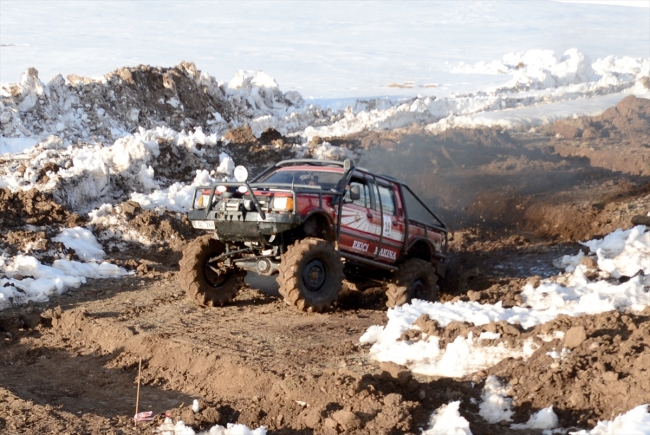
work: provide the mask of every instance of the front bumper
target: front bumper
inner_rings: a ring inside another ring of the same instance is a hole
[[[251,211],[247,212],[235,211],[225,212],[214,210],[209,211],[206,215],[206,210],[192,210],[188,212],[188,218],[192,223],[193,227],[206,230],[214,230],[217,237],[222,240],[239,241],[256,241],[262,236],[268,236],[275,235],[299,226],[301,218],[293,213],[282,213],[266,212],[266,219],[262,220],[258,213]]]

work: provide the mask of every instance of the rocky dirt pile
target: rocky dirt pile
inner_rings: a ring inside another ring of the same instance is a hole
[[[552,126],[546,127],[544,131],[555,135],[553,146],[560,155],[565,156],[585,157],[590,160],[591,165],[625,173],[650,176],[650,100],[633,96],[628,96],[622,100],[614,107],[607,109],[603,114],[593,117],[585,117],[556,121]],[[612,153],[612,148],[617,151]]]
[[[114,137],[126,132],[135,132],[138,127],[149,129],[161,126],[170,127],[177,131],[200,128],[207,133],[223,131],[251,118],[278,109],[284,109],[302,104],[302,98],[295,92],[282,93],[276,86],[259,85],[254,98],[250,98],[248,90],[240,95],[236,90],[256,85],[250,83],[253,77],[240,77],[241,83],[234,84],[232,88],[197,70],[193,63],[183,62],[175,67],[165,68],[142,65],[135,67],[124,67],[107,74],[100,80],[71,75],[65,80],[60,74],[45,85],[40,81],[37,70],[30,68],[24,74],[20,83],[9,85],[5,90],[11,95],[1,98],[2,133],[5,137],[56,135],[74,143],[78,141],[112,141]]]
[[[527,361],[505,360],[490,369],[487,373],[496,375],[511,386],[509,395],[513,398],[516,411],[514,421],[525,422],[532,411],[553,406],[562,426],[594,426],[598,420],[610,420],[640,404],[650,402],[650,309],[646,307],[642,313],[622,313],[615,311],[595,315],[574,318],[561,316],[551,322],[536,327],[531,334],[549,334],[559,331],[564,333],[563,338],[545,342]],[[556,351],[560,356],[553,358],[549,353]]]
[[[85,220],[78,215],[67,210],[62,206],[54,201],[51,195],[47,194],[35,189],[26,191],[11,192],[8,188],[0,189],[0,228],[17,228],[26,225],[57,225],[73,227],[83,223]]]

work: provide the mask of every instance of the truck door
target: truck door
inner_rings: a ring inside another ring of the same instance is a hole
[[[379,248],[379,237],[381,230],[381,223],[376,213],[372,208],[371,183],[367,178],[358,176],[353,176],[347,189],[346,194],[343,199],[343,203],[341,213],[341,223],[339,243],[340,249],[356,255],[367,257],[374,258]],[[353,188],[359,190],[359,199],[351,199],[351,192]]]
[[[377,251],[377,259],[386,262],[395,262],[399,256],[403,248],[405,228],[405,223],[403,207],[396,192],[396,185],[377,178],[372,185],[373,199],[373,211],[377,221],[382,225],[380,229],[382,234],[381,243]]]

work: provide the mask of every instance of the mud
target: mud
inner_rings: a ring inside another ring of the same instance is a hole
[[[11,192],[8,188],[0,189],[0,228],[15,228],[27,225],[58,225],[70,227],[78,226],[84,222],[84,219],[75,213],[71,213],[58,203],[54,201],[51,195],[35,190]]]
[[[614,107],[608,109],[601,115],[594,117],[582,117],[574,119],[558,121],[544,130],[548,133],[555,133],[554,147],[560,155],[565,156],[585,157],[589,160],[592,166],[605,168],[614,171],[649,176],[650,172],[650,100],[628,96],[622,100]],[[613,145],[618,152],[612,153],[610,149]]]
[[[375,363],[357,340],[370,325],[386,324],[385,297],[377,287],[361,292],[349,287],[341,295],[337,306],[325,313],[304,313],[291,309],[279,298],[274,280],[249,280],[232,304],[221,308],[201,308],[187,300],[176,279],[177,265],[184,245],[197,235],[180,213],[147,211],[121,197],[107,220],[91,227],[112,262],[137,271],[136,275],[118,279],[93,280],[47,302],[16,307],[0,312],[0,432],[14,434],[69,433],[150,434],[162,421],[165,413],[197,429],[237,422],[253,427],[266,426],[271,434],[416,434],[427,427],[431,412],[450,401],[461,400],[460,411],[475,435],[521,433],[504,424],[489,424],[478,414],[485,377],[495,375],[510,387],[515,422],[525,422],[534,411],[553,405],[563,427],[589,428],[650,400],[649,309],[641,313],[610,313],[574,318],[562,317],[529,330],[499,322],[476,327],[456,322],[444,328],[424,316],[416,322],[422,331],[411,330],[402,339],[419,340],[423,331],[439,333],[443,344],[470,333],[499,332],[503,343],[514,348],[531,338],[539,347],[528,361],[510,359],[462,379],[432,378],[412,374],[402,366]],[[417,128],[401,132],[364,132],[344,138],[314,138],[344,146],[361,157],[360,164],[406,181],[433,205],[452,229],[449,273],[443,282],[442,301],[467,300],[511,306],[521,304],[521,287],[559,273],[551,266],[554,258],[579,252],[578,241],[631,225],[631,218],[650,213],[650,178],[634,164],[606,167],[584,155],[569,155],[563,151],[569,140],[586,141],[614,159],[624,142],[640,160],[647,157],[646,103],[628,99],[599,117],[584,119],[574,139],[560,123],[530,133],[495,129],[451,130],[435,136]],[[49,240],[63,228],[84,222],[50,196],[34,191],[15,193],[0,192],[0,249],[11,254],[28,252],[43,260],[75,255]],[[254,169],[291,155],[292,141],[269,129],[259,140],[243,127],[225,135],[237,163],[249,162]],[[156,168],[168,182],[191,180],[191,173],[170,163],[190,158],[177,148],[161,143],[161,160]],[[143,364],[140,410],[154,410],[154,421],[133,426],[137,369],[141,357]],[[128,93],[147,76],[122,74]],[[565,337],[547,341],[539,338],[561,331]],[[188,409],[194,399],[201,401],[199,414]],[[546,352],[572,350],[556,360]],[[561,139],[554,129],[565,129]]]

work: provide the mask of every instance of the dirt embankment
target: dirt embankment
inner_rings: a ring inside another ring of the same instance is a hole
[[[583,117],[558,121],[544,130],[555,134],[553,145],[560,155],[569,157],[584,157],[590,160],[590,165],[624,173],[650,176],[650,100],[628,96],[622,100],[614,107],[607,109],[603,114],[593,117]]]

